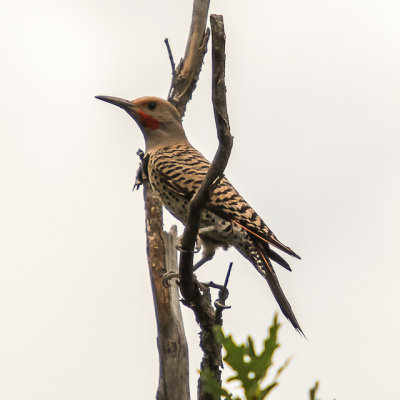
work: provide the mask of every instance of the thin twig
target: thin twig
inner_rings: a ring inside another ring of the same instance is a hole
[[[164,41],[166,45],[170,62],[171,63],[172,75],[170,88],[168,94],[168,98],[170,97],[174,84],[176,74],[175,63],[173,57],[172,51],[170,46],[168,38],[167,37]]]
[[[226,290],[227,288],[227,286],[230,276],[233,264],[233,262],[230,262],[228,269],[228,270],[225,280],[223,290]]]
[[[164,41],[166,45],[170,61],[171,65],[172,73],[174,76],[175,72],[175,64],[172,53],[168,38],[167,37]]]
[[[229,294],[227,287],[231,272],[233,264],[233,262],[230,262],[225,280],[223,287],[220,289],[219,294],[218,300],[216,300],[214,304],[216,308],[215,319],[215,324],[220,325],[222,325],[222,313],[224,309],[230,308],[230,306],[225,306],[225,302]]]

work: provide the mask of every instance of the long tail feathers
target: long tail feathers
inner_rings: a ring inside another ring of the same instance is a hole
[[[268,235],[266,236],[265,232],[257,232],[251,229],[236,221],[234,222],[237,224],[247,231],[253,238],[257,240],[259,239],[265,243],[270,244],[290,255],[296,258],[300,259],[302,258],[291,249],[278,240],[276,236],[271,232],[273,231],[269,231]]]
[[[292,271],[292,270],[289,264],[278,254],[270,248],[265,246],[264,246],[266,253],[267,257],[271,259],[280,265],[284,268],[290,271]]]
[[[267,281],[272,292],[278,304],[286,318],[290,321],[295,329],[301,334],[305,337],[305,336],[294,314],[290,305],[283,292],[271,263],[268,257],[272,259],[282,265],[280,261],[284,260],[276,253],[269,249],[270,250],[268,254],[265,254],[264,249],[257,248],[259,255],[265,264],[264,268],[260,269],[256,260],[253,259],[253,263],[257,269],[263,276]]]

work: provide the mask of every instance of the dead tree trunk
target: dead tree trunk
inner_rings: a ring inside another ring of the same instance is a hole
[[[177,262],[175,246],[176,236],[176,227],[168,233],[163,232],[161,200],[155,195],[148,183],[144,181],[144,194],[146,217],[147,250],[149,269],[154,301],[158,335],[157,340],[159,355],[159,383],[156,398],[158,400],[190,400],[190,395],[189,391],[188,350],[179,303],[177,287],[173,286],[166,288],[162,283],[161,278],[168,270],[177,269]]]

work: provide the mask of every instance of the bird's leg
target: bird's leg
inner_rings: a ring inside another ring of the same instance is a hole
[[[237,239],[242,233],[242,228],[236,224],[226,220],[220,219],[217,223],[199,229],[199,234],[201,237],[206,236],[212,241],[214,237],[216,241],[224,240],[218,245],[222,246],[226,245],[233,240]]]
[[[208,256],[204,256],[204,251],[202,257],[198,262],[193,265],[193,272],[200,268],[201,266],[212,259],[214,255]]]
[[[181,245],[182,243],[182,235],[178,237],[176,241],[176,246],[175,246],[178,251],[183,252],[190,252],[190,251],[182,249]],[[198,253],[200,251],[201,247],[197,242],[198,242],[198,238],[196,241],[196,245],[194,251],[193,249],[193,253]]]
[[[217,246],[212,242],[211,241],[206,239],[202,234],[204,231],[204,229],[210,228],[208,227],[204,228],[199,229],[199,241],[203,250],[202,254],[202,258],[196,263],[195,263],[193,267],[193,271],[195,271],[201,267],[204,264],[209,261],[214,257]]]

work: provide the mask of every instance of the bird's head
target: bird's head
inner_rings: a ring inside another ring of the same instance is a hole
[[[143,97],[130,101],[115,97],[107,96],[96,96],[97,99],[113,104],[123,109],[133,118],[140,128],[144,136],[146,145],[146,152],[152,151],[158,148],[178,143],[187,142],[179,114],[175,107],[167,101],[157,97]]]

